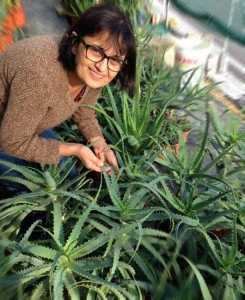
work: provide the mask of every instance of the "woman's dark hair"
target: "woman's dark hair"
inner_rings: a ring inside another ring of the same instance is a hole
[[[121,55],[126,54],[125,59],[126,63],[117,75],[115,80],[119,80],[120,88],[128,91],[132,95],[135,89],[136,58],[136,44],[133,30],[131,22],[128,16],[115,5],[111,4],[102,4],[100,5],[96,5],[83,12],[82,14],[76,22],[68,28],[61,41],[59,47],[59,53],[58,60],[62,63],[65,70],[73,71],[75,68],[75,57],[72,51],[73,46],[80,43],[80,38],[86,36],[94,36],[100,33],[105,33],[112,44],[117,45]],[[72,36],[73,31],[77,33],[77,37]]]

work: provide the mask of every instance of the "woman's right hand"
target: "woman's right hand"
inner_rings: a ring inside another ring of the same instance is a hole
[[[102,160],[101,160],[97,157],[96,156],[91,149],[84,145],[80,144],[70,143],[66,143],[62,142],[60,143],[59,152],[60,156],[77,156],[86,168],[97,172],[101,172],[104,164]]]

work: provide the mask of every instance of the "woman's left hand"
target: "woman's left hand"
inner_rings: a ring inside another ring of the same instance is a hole
[[[118,163],[116,157],[114,153],[105,141],[103,137],[97,137],[90,140],[90,143],[93,143],[94,152],[97,157],[102,161],[107,163],[112,166],[117,168],[118,167]],[[108,173],[110,171],[111,167],[107,166],[106,165],[105,169]]]

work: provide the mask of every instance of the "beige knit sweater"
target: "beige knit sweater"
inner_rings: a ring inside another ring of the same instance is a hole
[[[32,38],[25,39],[16,43],[8,49],[0,60],[0,149],[11,155],[27,160],[47,164],[55,164],[59,162],[59,141],[39,137],[38,134],[45,130],[52,128],[63,122],[72,115],[81,133],[87,140],[91,138],[102,134],[93,109],[80,107],[81,103],[95,105],[102,89],[95,90],[87,87],[81,100],[78,103],[73,101],[69,92],[67,75],[61,64],[57,59],[58,53],[58,38],[49,36],[41,36]]]

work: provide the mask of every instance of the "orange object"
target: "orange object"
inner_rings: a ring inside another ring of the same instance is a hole
[[[23,7],[22,3],[19,1],[18,1],[13,4],[13,7],[11,11],[11,16],[13,20],[14,25],[17,27],[25,27],[26,25],[26,16]]]
[[[13,34],[15,27],[11,13],[8,13],[4,18],[1,24],[0,25],[0,53],[4,52],[8,47],[8,46],[14,42],[13,39]]]
[[[12,34],[6,35],[0,33],[0,53],[2,53],[7,49],[10,44],[13,44],[14,41],[13,40]]]
[[[15,28],[15,26],[11,13],[7,14],[4,18],[2,22],[2,24],[0,24],[0,32],[4,34],[8,34],[6,35],[12,34]]]

